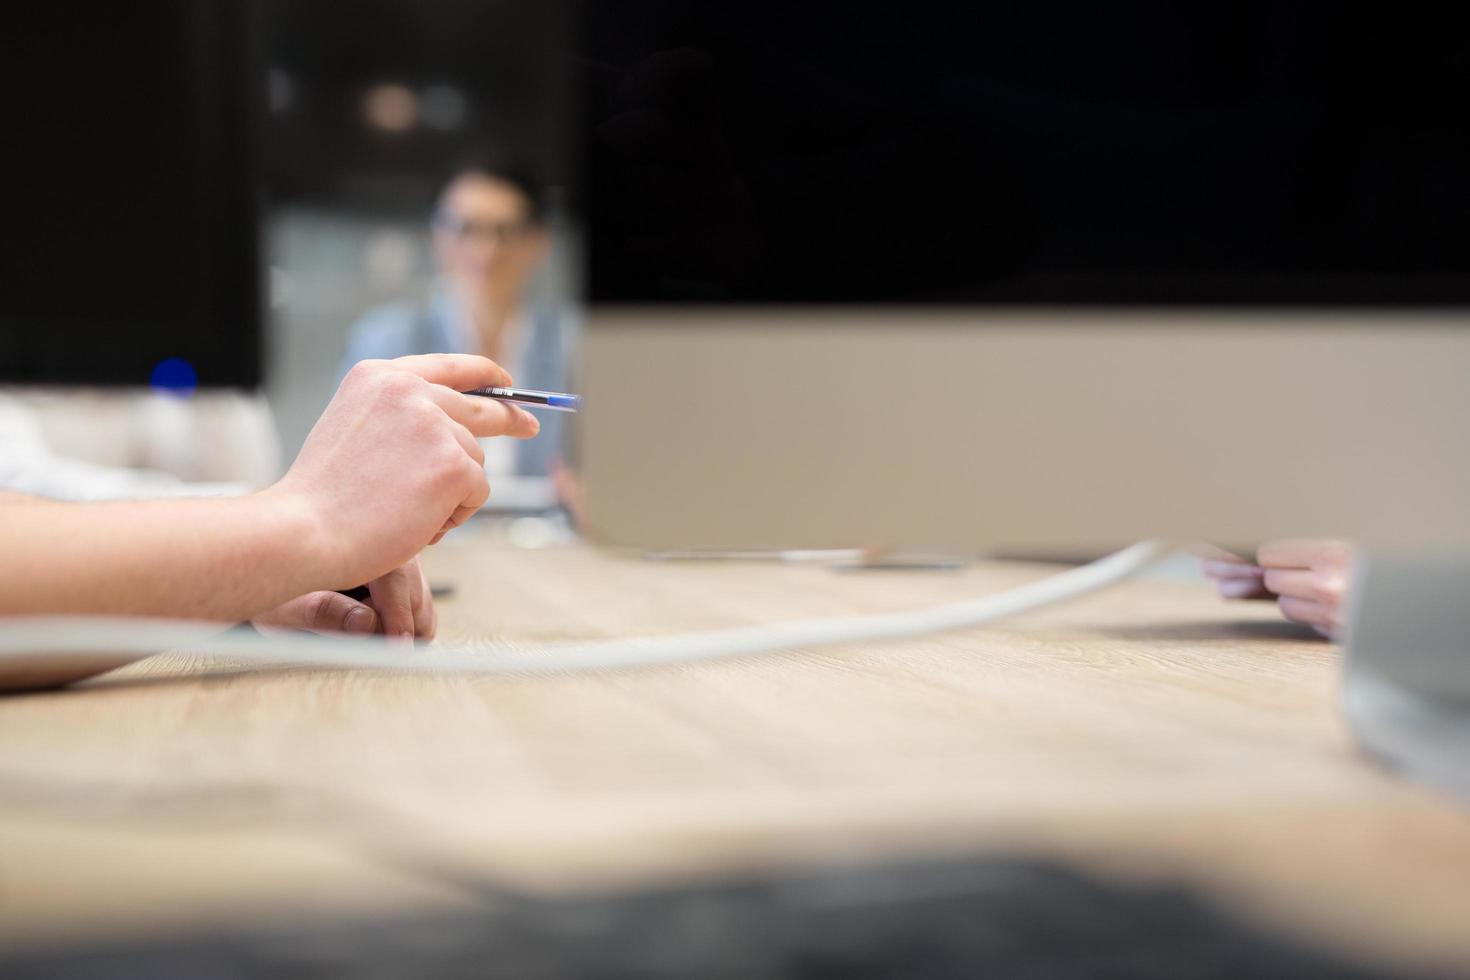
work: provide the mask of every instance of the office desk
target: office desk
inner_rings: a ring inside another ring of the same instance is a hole
[[[0,698],[0,945],[63,943],[87,937],[152,936],[256,920],[469,908],[499,885],[552,893],[778,865],[986,850],[1059,857],[1109,876],[1201,883],[1242,914],[1356,950],[1415,961],[1470,963],[1470,812],[1375,769],[1356,754],[1335,708],[1338,651],[1279,620],[1269,605],[1222,604],[1203,585],[1143,581],[987,628],[908,641],[596,675],[477,677],[207,666],[184,655],[160,656],[74,690]],[[472,529],[428,552],[429,576],[459,590],[440,604],[442,636],[535,641],[656,633],[920,606],[1020,584],[1055,570],[1025,563],[985,563],[961,572],[839,572],[792,564],[658,563],[578,547],[513,552]]]

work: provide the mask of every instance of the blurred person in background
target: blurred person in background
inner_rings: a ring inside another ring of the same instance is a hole
[[[567,391],[567,326],[563,310],[536,306],[532,300],[532,284],[551,247],[542,187],[513,169],[478,162],[453,170],[437,191],[431,217],[432,244],[438,270],[438,284],[428,298],[388,305],[368,312],[351,329],[339,375],[363,359],[388,359],[418,353],[470,353],[488,357],[507,369],[519,387]],[[486,472],[491,476],[562,477],[560,420],[553,412],[541,415],[542,437],[517,444],[498,439],[486,446]]]

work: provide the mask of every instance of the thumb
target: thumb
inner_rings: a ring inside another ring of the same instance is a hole
[[[371,607],[338,592],[318,591],[293,599],[254,619],[254,624],[325,633],[341,632],[357,634],[371,634],[378,629],[378,616]]]

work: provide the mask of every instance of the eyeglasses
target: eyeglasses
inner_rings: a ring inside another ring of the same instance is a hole
[[[498,246],[517,244],[526,237],[531,227],[529,222],[482,222],[469,219],[447,212],[439,212],[433,218],[432,225],[436,230],[453,236],[462,242],[473,240],[490,242]]]

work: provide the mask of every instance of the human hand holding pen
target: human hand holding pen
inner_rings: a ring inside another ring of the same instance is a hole
[[[533,415],[505,401],[464,395],[464,390],[513,384],[509,375],[491,360],[473,355],[433,354],[359,363],[348,373],[337,394],[312,431],[290,471],[277,485],[263,492],[302,511],[323,552],[335,558],[319,587],[342,590],[372,581],[411,561],[423,547],[438,541],[446,531],[463,523],[490,495],[479,438],[498,436],[529,438],[540,430]]]
[[[478,437],[533,437],[540,427],[532,415],[501,400],[464,395],[464,389],[512,384],[509,375],[489,359],[465,355],[429,355],[362,363],[345,378],[287,475],[270,488],[246,496],[76,504],[17,495],[0,500],[0,552],[16,559],[0,567],[0,615],[136,615],[230,622],[246,620],[307,629],[329,627],[334,609],[345,627],[354,608],[321,594],[369,584],[370,603],[383,631],[400,638],[433,635],[433,610],[415,561],[418,552],[471,514],[489,495]],[[54,664],[23,665],[0,677],[0,687],[54,686],[110,669],[127,660],[84,658],[58,669]]]

